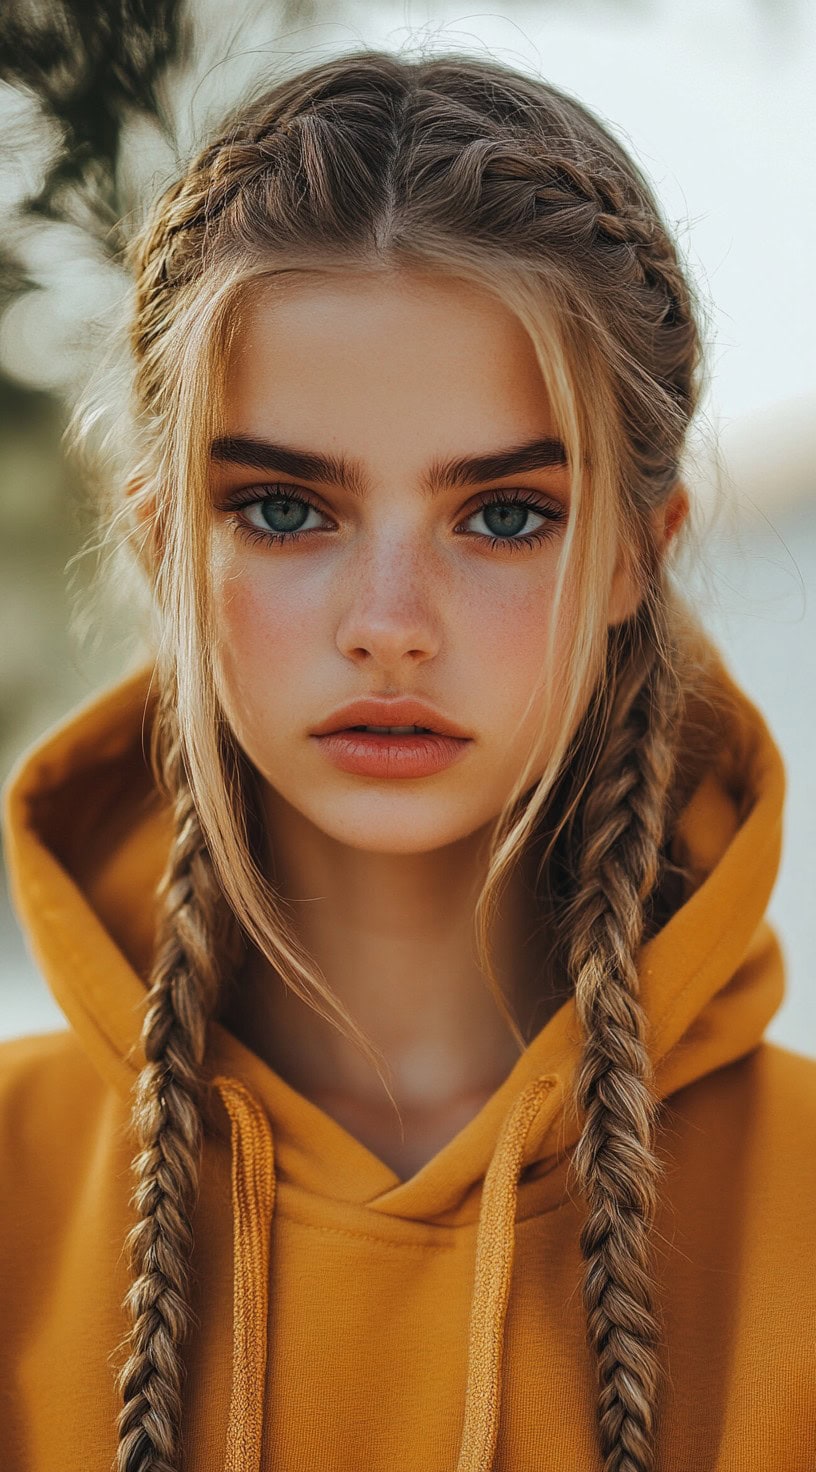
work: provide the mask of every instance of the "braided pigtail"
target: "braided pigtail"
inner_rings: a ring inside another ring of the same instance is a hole
[[[219,959],[229,947],[230,925],[201,830],[187,777],[172,699],[166,698],[157,714],[153,737],[161,768],[161,781],[173,806],[174,835],[159,893],[162,906],[142,1040],[147,1061],[136,1083],[131,1124],[141,1149],[132,1164],[137,1183],[132,1200],[140,1217],[126,1239],[133,1278],[124,1305],[132,1319],[129,1356],[116,1381],[123,1403],[118,1419],[119,1440],[114,1472],[176,1472],[180,1431],[183,1371],[181,1348],[192,1319],[188,1301],[189,1267],[193,1244],[191,1219],[197,1197],[202,1134],[203,1063],[208,1022],[216,1009],[219,993]]]
[[[662,1166],[654,1154],[654,1127],[658,1101],[653,1093],[645,1014],[638,998],[637,955],[644,931],[644,910],[659,882],[669,787],[673,772],[673,738],[681,695],[676,672],[663,640],[653,634],[645,637],[622,674],[610,718],[609,733],[581,812],[582,836],[575,897],[570,906],[570,974],[574,979],[576,1009],[586,1039],[575,1085],[575,1102],[585,1113],[585,1123],[570,1166],[590,1209],[579,1242],[587,1265],[583,1285],[589,1343],[596,1356],[600,1380],[599,1432],[605,1472],[647,1472],[652,1466],[661,1328],[653,1306],[647,1258]]]

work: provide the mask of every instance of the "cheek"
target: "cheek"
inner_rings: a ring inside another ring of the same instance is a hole
[[[286,577],[271,577],[260,559],[228,557],[214,561],[212,582],[213,609],[218,659],[233,704],[237,702],[244,711],[271,707],[277,695],[293,688],[298,670],[302,671],[309,660],[311,622],[301,591],[288,587]]]
[[[477,680],[506,701],[507,714],[520,714],[533,686],[543,672],[553,608],[553,591],[548,585],[494,590],[494,596],[471,601],[467,611],[464,648],[468,651]]]
[[[566,694],[566,652],[571,616],[568,596],[559,613],[553,652],[554,663],[551,673],[547,672],[548,641],[554,613],[555,581],[517,589],[473,606],[466,644],[474,686],[478,691],[478,704],[492,733],[493,751],[503,753],[501,761],[510,781],[529,755],[532,761],[533,780],[540,776],[559,735]]]

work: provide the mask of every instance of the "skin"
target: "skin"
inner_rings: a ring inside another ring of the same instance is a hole
[[[531,742],[538,740],[536,775],[542,771],[559,707],[558,690],[550,688],[524,723],[519,720],[542,663],[568,509],[566,468],[553,467],[424,498],[420,479],[433,459],[485,453],[557,432],[531,342],[519,322],[501,303],[467,283],[408,275],[309,277],[279,293],[259,293],[244,318],[228,374],[227,431],[356,459],[369,483],[362,501],[336,486],[213,463],[211,560],[220,696],[238,740],[262,776],[272,877],[293,907],[298,932],[332,988],[385,1057],[401,1124],[370,1065],[356,1047],[286,989],[255,952],[227,1024],[288,1081],[330,1113],[402,1176],[419,1167],[473,1116],[514,1065],[519,1051],[479,969],[472,938],[473,903],[483,875],[483,842]],[[334,768],[308,733],[339,705],[357,696],[398,694],[425,696],[474,738],[464,760],[428,778],[391,780],[350,775]],[[543,970],[541,922],[523,871],[507,888],[494,952],[502,987],[526,1038],[532,1037],[564,1000]],[[543,528],[549,534],[531,548],[492,547],[480,493],[512,488],[534,493],[563,520],[547,523],[532,510],[515,537]],[[306,492],[320,509],[308,513],[305,536],[290,545],[250,541],[242,529],[271,530],[259,503],[280,483]],[[609,597],[609,623],[634,611],[637,590],[621,558]],[[666,541],[686,515],[686,493],[679,488],[655,524]],[[255,506],[229,510],[223,501],[238,491],[258,490]]]

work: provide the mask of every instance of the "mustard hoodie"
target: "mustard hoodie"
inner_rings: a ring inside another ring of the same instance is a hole
[[[211,1026],[200,1199],[194,1216],[193,1299],[196,1327],[186,1343],[182,1465],[195,1472],[597,1472],[595,1375],[580,1292],[582,1205],[567,1190],[567,1167],[579,1130],[562,1107],[581,1047],[572,998],[544,1026],[476,1117],[406,1181],[219,1024]],[[729,736],[683,811],[676,843],[700,879],[692,895],[642,949],[639,969],[663,1114],[657,1148],[666,1167],[655,1239],[666,1373],[658,1414],[656,1472],[816,1472],[816,1061],[762,1039],[786,985],[780,946],[764,915],[780,858],[784,768],[763,717],[719,667],[738,707]],[[5,832],[15,903],[31,949],[70,1027],[0,1044],[0,1188],[3,1194],[0,1287],[0,1458],[4,1472],[108,1472],[115,1452],[114,1354],[128,1328],[121,1304],[129,1283],[123,1243],[131,1223],[130,1091],[144,1058],[139,1047],[154,918],[152,895],[170,833],[142,752],[150,671],[139,670],[74,712],[20,761],[6,789]]]

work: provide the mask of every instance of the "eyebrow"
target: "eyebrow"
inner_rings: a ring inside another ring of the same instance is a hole
[[[255,437],[241,435],[217,437],[211,444],[210,455],[214,462],[245,466],[264,471],[276,471],[314,482],[338,484],[352,496],[362,498],[367,492],[368,482],[360,463],[346,457],[306,451]],[[427,496],[434,496],[447,489],[463,487],[541,469],[568,464],[566,448],[560,439],[544,436],[513,447],[473,456],[433,460],[423,478],[422,489]]]

